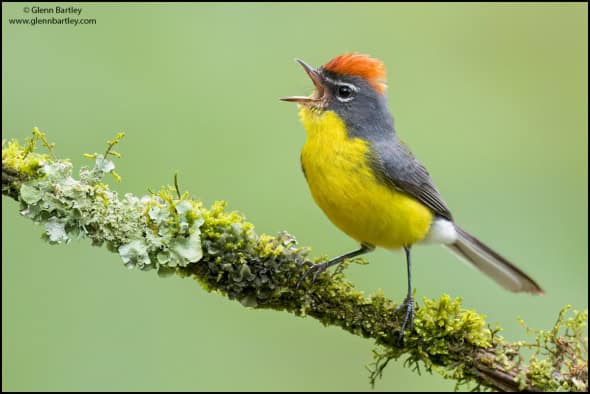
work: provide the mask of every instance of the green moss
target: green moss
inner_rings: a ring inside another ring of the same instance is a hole
[[[23,147],[15,140],[11,140],[6,143],[3,140],[2,147],[2,165],[14,170],[28,178],[34,177],[38,175],[38,171],[43,164],[47,162],[48,158],[47,154],[39,154],[32,151],[34,148],[34,139],[29,139],[27,144]]]
[[[52,159],[52,160],[56,160],[56,158],[54,152],[54,148],[55,144],[51,143],[48,142],[46,135],[42,132],[40,131],[38,127],[34,127],[33,130],[33,139],[40,141],[43,146],[47,149]],[[33,146],[30,150],[32,151],[34,148],[34,143]]]
[[[457,338],[472,345],[485,348],[489,347],[491,342],[491,332],[487,327],[483,316],[479,315],[472,310],[465,310],[461,308],[461,298],[456,298],[452,301],[450,297],[445,294],[438,300],[423,299],[423,306],[419,308],[416,314],[415,325],[415,332],[419,335],[421,340],[436,338],[447,340],[451,337]]]
[[[426,371],[436,371],[446,378],[456,380],[462,384],[468,384],[471,380],[471,373],[466,365],[472,355],[470,349],[491,347],[492,334],[485,322],[484,317],[477,314],[473,311],[461,308],[461,298],[453,299],[446,294],[437,299],[431,299],[423,298],[421,306],[417,309],[414,322],[414,331],[405,333],[403,343],[386,343],[387,346],[374,352],[375,361],[370,366],[370,380],[373,385],[382,374],[385,367],[392,360],[396,360],[406,354],[405,364],[417,370],[422,366]],[[458,358],[454,348],[461,348],[465,350],[464,356]]]
[[[542,389],[546,391],[556,391],[560,385],[552,378],[552,374],[554,370],[551,364],[550,360],[545,359],[543,360],[538,360],[534,354],[530,360],[528,370],[526,374],[527,378],[531,381],[532,386]]]
[[[584,333],[587,322],[588,310],[582,312],[575,310],[571,311],[571,305],[566,305],[559,313],[555,323],[551,330],[539,330],[530,328],[522,320],[518,320],[525,329],[528,335],[534,336],[534,342],[519,342],[520,347],[532,349],[533,353],[530,358],[527,370],[518,377],[521,382],[529,381],[532,386],[548,391],[588,391],[587,365],[588,359],[587,338]]]

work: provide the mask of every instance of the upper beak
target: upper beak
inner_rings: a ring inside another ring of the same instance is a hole
[[[319,73],[312,67],[301,60],[297,58],[295,60],[302,66],[312,81],[314,85],[316,90],[316,94],[311,97],[301,96],[292,96],[281,98],[279,99],[283,101],[302,103],[310,103],[319,102],[323,96],[324,90]]]

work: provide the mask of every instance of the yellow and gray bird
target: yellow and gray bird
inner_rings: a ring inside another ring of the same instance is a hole
[[[314,281],[319,273],[347,259],[372,251],[377,247],[393,250],[404,248],[406,257],[408,286],[406,299],[396,311],[405,310],[400,339],[408,322],[413,327],[414,305],[411,276],[411,249],[414,244],[429,243],[442,244],[510,291],[542,294],[543,290],[534,280],[502,256],[457,225],[450,211],[425,168],[398,138],[387,104],[386,91],[385,68],[382,62],[366,55],[351,53],[338,56],[317,70],[296,58],[314,84],[314,92],[309,96],[293,96],[280,99],[296,103],[300,106],[299,116],[308,135],[301,153],[301,166],[314,200],[332,222],[341,230],[360,244],[360,248],[323,263],[314,265],[303,274],[298,284],[312,272]]]

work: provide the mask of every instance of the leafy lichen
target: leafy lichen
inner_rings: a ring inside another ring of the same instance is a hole
[[[3,150],[3,166],[26,175],[19,187],[21,214],[34,221],[45,225],[44,237],[51,243],[67,243],[73,238],[89,238],[97,247],[105,243],[109,250],[118,252],[126,266],[130,268],[136,267],[143,270],[181,267],[200,260],[202,253],[200,241],[200,227],[203,223],[200,204],[188,199],[187,195],[177,199],[173,198],[169,190],[163,190],[156,195],[147,195],[139,198],[127,193],[122,198],[101,181],[105,175],[114,173],[115,165],[109,156],[120,156],[111,148],[123,138],[122,133],[109,142],[105,154],[85,155],[95,161],[93,167],[81,167],[78,179],[73,178],[73,165],[67,160],[52,160],[46,155],[40,155],[31,151],[30,144],[23,148],[15,141],[10,141]],[[34,134],[49,149],[54,148],[36,128]]]

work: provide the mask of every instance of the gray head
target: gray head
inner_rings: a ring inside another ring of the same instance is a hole
[[[383,63],[366,55],[346,54],[335,58],[322,67],[315,69],[299,59],[295,59],[304,69],[314,84],[315,89],[311,96],[294,96],[282,98],[283,101],[295,102],[316,112],[333,111],[344,121],[351,136],[369,139],[374,136],[386,134],[390,135],[393,131],[393,122],[387,106],[387,99],[385,93],[386,86],[384,82],[385,74]]]

